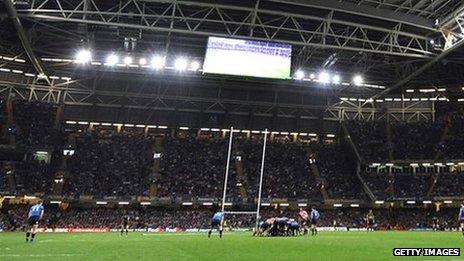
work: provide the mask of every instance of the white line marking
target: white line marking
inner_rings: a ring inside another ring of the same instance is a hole
[[[83,254],[0,254],[0,257],[66,257],[79,256],[83,256]]]

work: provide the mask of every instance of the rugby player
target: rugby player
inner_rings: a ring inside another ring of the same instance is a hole
[[[313,207],[311,209],[310,215],[311,231],[312,235],[317,235],[317,223],[320,216],[319,212]]]
[[[367,232],[369,232],[369,230],[374,231],[374,215],[372,210],[371,208],[366,216],[367,227],[365,228],[367,228]]]
[[[210,237],[212,232],[213,228],[218,228],[216,229],[220,232],[219,233],[220,238],[222,238],[222,234],[223,224],[224,213],[219,211],[214,214],[211,221],[211,225],[210,229],[208,233],[208,237]]]
[[[39,223],[39,221],[43,219],[44,213],[43,201],[39,199],[39,202],[31,207],[29,212],[28,215],[28,220],[29,228],[26,233],[26,242],[33,242],[33,239],[34,240]]]

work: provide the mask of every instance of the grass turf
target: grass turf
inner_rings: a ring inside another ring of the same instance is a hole
[[[292,260],[388,260],[395,259],[392,254],[392,249],[396,247],[464,247],[464,238],[460,233],[454,232],[376,232],[372,233],[360,232],[321,232],[315,237],[308,236],[279,238],[262,237],[256,239],[248,233],[226,233],[221,240],[216,233],[211,238],[207,238],[206,234],[155,234],[130,233],[128,238],[120,237],[118,233],[91,234],[87,233],[46,233],[38,234],[34,243],[26,243],[24,233],[0,233],[0,260],[141,260]],[[444,259],[464,259],[463,256],[453,258],[449,257]],[[405,260],[413,259],[410,257],[396,257]],[[425,256],[417,259],[427,259]]]

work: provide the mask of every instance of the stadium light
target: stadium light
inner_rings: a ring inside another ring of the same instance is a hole
[[[300,80],[302,80],[304,78],[305,74],[302,70],[297,70],[295,74],[295,79]]]
[[[147,64],[147,59],[145,58],[140,58],[139,61],[139,65],[143,66]]]
[[[75,62],[81,64],[89,63],[91,61],[92,57],[91,52],[89,50],[83,49],[78,51],[75,56]]]
[[[194,71],[197,71],[200,67],[200,63],[197,61],[193,61],[190,66],[190,69]]]
[[[187,69],[188,63],[187,59],[186,59],[182,57],[175,59],[174,68],[178,71],[183,71]]]
[[[334,75],[332,78],[332,82],[335,84],[340,84],[341,82],[341,77],[338,75]]]
[[[164,67],[165,63],[165,58],[161,56],[154,56],[151,61],[151,65],[154,69],[158,70]]]
[[[124,64],[128,65],[132,64],[133,60],[133,58],[129,56],[126,56],[123,61],[124,63]]]
[[[330,82],[330,74],[324,71],[320,73],[318,79],[320,82],[325,84]]]
[[[107,57],[105,65],[112,66],[116,65],[118,63],[119,59],[119,57],[115,54],[111,54]]]
[[[355,77],[354,75],[353,82],[356,86],[359,86],[363,84],[363,77],[360,75],[356,75]]]

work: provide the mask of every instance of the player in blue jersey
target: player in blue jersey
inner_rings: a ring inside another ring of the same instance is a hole
[[[43,218],[44,212],[43,202],[40,199],[39,202],[31,207],[28,214],[28,218],[29,230],[27,230],[26,235],[26,242],[33,242],[33,241],[35,237],[39,222]]]
[[[290,219],[287,226],[288,228],[288,232],[286,233],[290,236],[295,236],[300,234],[300,227],[299,223],[295,220],[294,219]]]
[[[458,218],[458,222],[460,222],[460,227],[463,237],[464,235],[464,203],[462,203],[459,212]]]
[[[318,211],[313,207],[312,206],[310,214],[311,232],[312,235],[317,235],[317,223],[319,219],[320,215]]]
[[[222,238],[222,234],[223,224],[224,213],[219,211],[214,214],[211,221],[211,225],[210,229],[208,233],[208,237],[210,237],[212,232],[213,228],[217,228],[217,229],[219,232],[220,238]]]

